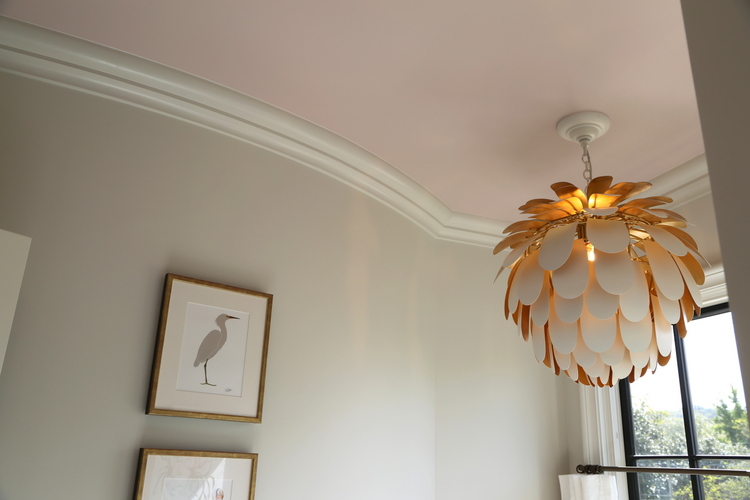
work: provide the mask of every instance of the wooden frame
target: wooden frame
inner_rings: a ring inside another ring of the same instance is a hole
[[[153,365],[151,383],[146,413],[150,414],[261,423],[263,397],[273,295],[167,273]]]
[[[133,500],[177,500],[197,498],[209,500],[254,500],[258,455],[250,453],[229,453],[197,451],[148,449],[141,448],[139,456],[139,461]]]

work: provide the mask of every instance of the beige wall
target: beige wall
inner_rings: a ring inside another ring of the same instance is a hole
[[[567,407],[578,410],[577,385],[565,377],[556,378],[549,369],[536,363],[531,348],[520,339],[514,325],[505,321],[502,308],[504,273],[494,286],[491,280],[500,264],[487,257],[490,251],[440,243],[438,272],[443,284],[437,291],[437,303],[446,314],[441,316],[442,328],[436,330],[436,385],[437,499],[559,499],[559,486],[555,473],[570,473],[566,427]],[[573,424],[580,428],[580,420]]]
[[[446,499],[559,499],[556,474],[569,472],[565,426],[565,399],[555,390],[562,382],[534,362],[531,350],[501,316],[502,284],[491,284],[498,263],[488,249],[438,241],[392,210],[340,182],[274,154],[224,136],[144,110],[4,73],[0,78],[0,162],[0,227],[32,237],[33,241],[0,386],[0,498],[92,498],[131,498],[139,447],[259,452],[257,500]],[[263,424],[248,424],[144,415],[163,279],[167,271],[275,294]]]
[[[725,0],[714,2],[699,0],[682,0],[682,5],[706,151],[728,291],[742,367],[746,400],[750,401],[750,289],[750,267],[747,263],[750,244],[750,221],[747,217],[746,208],[750,183],[750,5],[746,0]]]

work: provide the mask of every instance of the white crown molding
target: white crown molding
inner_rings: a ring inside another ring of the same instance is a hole
[[[705,283],[700,287],[701,296],[703,303],[703,307],[707,307],[728,301],[728,294],[723,266],[713,266],[704,272],[706,276]]]
[[[440,200],[412,179],[378,157],[353,143],[319,126],[259,100],[191,75],[135,56],[67,35],[0,16],[0,71],[38,80],[119,101],[201,126],[277,153],[331,176],[375,198],[408,218],[437,238],[484,246],[495,246],[507,223],[487,218],[453,212]]]
[[[648,196],[658,195],[671,197],[673,201],[669,208],[675,208],[688,203],[708,194],[711,192],[706,155],[702,154],[662,174],[651,180],[652,187],[643,195]]]
[[[113,49],[57,32],[0,16],[0,71],[38,80],[115,100],[198,125],[274,152],[331,176],[373,197],[411,220],[437,238],[488,247],[495,246],[508,222],[453,211],[429,191],[382,159],[340,136],[299,117],[259,100],[189,74]],[[705,189],[699,169],[691,163],[683,174],[670,172],[657,178],[656,188],[679,194]]]

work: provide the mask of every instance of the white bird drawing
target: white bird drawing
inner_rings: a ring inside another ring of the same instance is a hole
[[[226,314],[221,314],[215,319],[220,330],[213,330],[206,335],[200,346],[194,363],[194,367],[198,367],[200,363],[204,363],[204,382],[200,385],[216,386],[213,384],[209,383],[207,379],[207,364],[208,360],[214,357],[224,345],[227,340],[227,334],[226,321],[230,319],[240,319]]]

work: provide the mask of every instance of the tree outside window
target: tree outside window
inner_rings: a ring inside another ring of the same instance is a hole
[[[676,467],[738,469],[750,469],[750,433],[731,318],[727,304],[705,309],[703,315],[689,324],[689,333],[684,341],[676,334],[673,358],[668,365],[632,384],[624,380],[620,385],[627,464],[645,467]],[[750,500],[750,478],[722,476],[698,476],[663,474],[627,474],[631,500]]]

